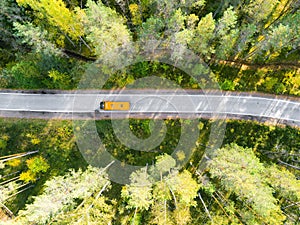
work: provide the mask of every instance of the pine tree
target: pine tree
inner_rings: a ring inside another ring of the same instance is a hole
[[[277,224],[281,224],[286,218],[280,208],[275,197],[273,195],[273,190],[270,186],[266,184],[266,180],[264,175],[265,167],[254,154],[252,150],[248,148],[243,148],[233,144],[220,149],[216,153],[216,157],[209,162],[209,172],[212,178],[217,179],[223,189],[230,193],[234,193],[242,202],[253,210],[255,216],[253,217],[257,222],[261,220],[266,223]],[[246,222],[248,221],[248,216],[244,215],[242,219]],[[254,214],[250,210],[249,212],[245,211],[244,213],[251,215]]]
[[[116,11],[110,8],[105,6],[99,1],[96,2],[89,0],[87,2],[87,7],[84,12],[86,13],[82,15],[82,20],[87,40],[94,46],[95,54],[100,58],[104,56],[107,58],[108,54],[119,48],[128,44],[131,40],[130,32],[125,25],[125,19],[119,15],[118,15]]]

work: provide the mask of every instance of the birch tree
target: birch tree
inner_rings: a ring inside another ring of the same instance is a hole
[[[104,186],[108,186],[110,183],[104,170],[97,168],[89,167],[84,173],[80,168],[77,172],[72,170],[64,176],[55,177],[49,180],[45,184],[45,188],[43,194],[34,197],[34,202],[31,204],[27,204],[25,210],[20,211],[20,220],[24,220],[28,223],[46,224],[58,215],[62,213],[66,212],[76,206],[76,201],[85,199],[89,197],[98,190],[101,190]]]
[[[17,3],[21,6],[28,6],[32,8],[36,12],[37,16],[40,20],[46,19],[49,24],[53,26],[58,28],[64,33],[71,37],[74,40],[78,40],[80,36],[83,36],[83,26],[80,20],[80,14],[77,14],[76,11],[72,11],[66,7],[66,4],[61,0],[17,0]]]

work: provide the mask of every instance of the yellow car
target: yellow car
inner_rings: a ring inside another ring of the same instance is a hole
[[[122,110],[126,111],[130,109],[130,102],[116,102],[106,101],[102,101],[104,102],[100,102],[100,109],[105,110]]]

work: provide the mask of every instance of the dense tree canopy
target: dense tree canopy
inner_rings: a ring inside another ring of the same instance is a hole
[[[166,1],[162,0],[134,1],[102,1],[24,0],[3,0],[0,21],[2,25],[0,52],[2,66],[0,80],[0,88],[51,88],[70,89],[75,88],[80,77],[83,73],[82,64],[89,65],[83,61],[100,59],[104,64],[108,61],[116,63],[116,51],[123,47],[138,48],[144,46],[146,42],[153,40],[163,41],[165,46],[175,43],[185,46],[199,56],[218,74],[217,79],[222,89],[229,90],[261,90],[278,94],[288,94],[299,95],[299,71],[295,69],[299,52],[299,6],[296,2],[287,0],[270,0],[266,1],[254,0],[244,2],[238,0],[231,2],[219,0],[215,2],[197,1]],[[122,77],[131,77],[122,82],[116,76],[114,86],[121,87],[151,70],[151,62],[144,65],[143,71],[137,68],[132,71],[124,70]],[[281,66],[278,73],[272,69],[266,73],[240,66],[244,63],[252,65],[256,68],[266,63],[278,65],[280,60],[288,63],[288,71]],[[170,67],[169,77],[186,87],[193,88],[198,87],[187,79],[177,79],[183,75],[172,72]],[[70,66],[65,70],[62,66],[59,70],[52,60],[55,56],[63,65],[66,61]],[[43,59],[51,60],[50,67],[46,72],[43,67]],[[230,61],[233,71],[240,68],[237,72],[231,72],[226,67]],[[249,75],[253,79],[254,85],[249,87]],[[20,67],[30,73],[27,74],[20,73]],[[43,70],[44,76],[38,76]],[[159,69],[160,75],[165,71]],[[288,74],[293,74],[291,78]]]
[[[207,216],[201,219],[200,224],[213,224],[217,223],[228,224],[234,223],[239,224],[256,224],[260,223],[273,224],[292,224],[299,219],[299,211],[297,205],[300,198],[300,183],[293,173],[277,165],[262,163],[252,149],[241,147],[235,144],[230,144],[218,149],[214,157],[208,161],[208,165],[205,171],[198,171],[194,176],[187,170],[179,171],[175,168],[171,169],[172,165],[170,156],[166,154],[157,157],[158,161],[157,168],[148,171],[147,167],[132,173],[129,184],[123,186],[118,200],[109,196],[107,191],[112,187],[104,169],[99,169],[88,167],[86,171],[80,170],[76,172],[73,170],[63,176],[55,177],[47,181],[42,194],[35,197],[31,204],[27,204],[25,209],[20,212],[14,224],[22,224],[35,222],[37,224],[68,224],[72,223],[89,224],[96,224],[100,222],[107,224],[112,224],[120,222],[142,224],[192,224],[199,223],[199,216],[195,217],[197,212]],[[14,190],[13,183],[2,190],[2,199]],[[153,171],[161,171],[158,181]],[[164,164],[167,169],[160,167]]]
[[[101,169],[89,167],[86,171],[83,172],[80,170],[76,172],[73,170],[68,174],[64,176],[55,177],[45,183],[45,187],[43,195],[36,196],[33,203],[26,206],[26,210],[21,211],[19,219],[22,223],[29,223],[46,224],[55,219],[56,216],[73,207],[76,206],[76,200],[81,199],[86,199],[93,195],[97,190],[101,190],[103,187],[107,187],[110,183],[107,178],[105,171],[101,170]]]
[[[65,121],[30,122],[18,120],[11,123],[0,120],[0,146],[1,156],[40,150],[33,158],[12,160],[8,162],[0,161],[0,199],[1,207],[11,206],[16,216],[14,219],[0,224],[168,224],[300,224],[299,202],[300,198],[299,167],[300,131],[289,127],[259,126],[254,123],[230,122],[225,134],[224,145],[208,158],[204,169],[200,166],[211,127],[211,122],[201,120],[198,127],[200,134],[190,162],[179,170],[171,153],[180,138],[180,124],[191,120],[167,120],[165,122],[167,129],[166,137],[154,152],[138,152],[125,146],[116,138],[110,121],[96,121],[97,131],[111,154],[124,163],[145,165],[145,167],[132,173],[127,185],[111,183],[104,169],[87,166],[76,146],[71,124]],[[287,0],[218,0],[214,1],[196,0],[130,0],[0,0],[0,88],[25,89],[75,89],[86,70],[95,60],[108,74],[112,72],[104,66],[109,61],[118,65],[118,51],[123,48],[134,51],[157,39],[165,47],[171,47],[175,43],[190,50],[202,59],[209,67],[195,66],[199,74],[209,69],[222,90],[255,91],[300,96],[300,72],[299,68],[300,22],[299,1]],[[111,75],[104,88],[122,88],[139,78],[154,75],[174,81],[183,88],[199,88],[197,82],[186,74],[173,66],[158,62],[146,61],[131,65]],[[147,138],[151,132],[149,120],[130,120],[130,126],[137,138]],[[178,150],[177,159],[184,159],[187,155]],[[173,50],[181,57],[181,48]],[[31,193],[22,191],[32,187]],[[206,81],[200,81],[204,87]]]

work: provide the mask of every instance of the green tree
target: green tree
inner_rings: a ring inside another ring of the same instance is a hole
[[[71,84],[71,76],[65,73],[62,73],[54,69],[48,72],[49,75],[48,75],[53,81],[53,88],[58,89],[68,89],[72,87]]]
[[[158,157],[155,165],[156,169],[160,172],[161,176],[161,180],[154,184],[153,193],[153,197],[154,203],[151,208],[151,218],[152,223],[157,224],[166,223],[170,225],[173,217],[175,224],[187,224],[191,219],[190,211],[190,207],[196,206],[196,201],[194,200],[197,196],[197,193],[200,187],[200,186],[192,177],[191,173],[186,170],[180,172],[175,168],[176,162],[171,156],[165,154]],[[169,210],[169,205],[171,200],[175,207],[173,211]],[[162,177],[162,173],[169,172],[166,176]]]
[[[242,25],[239,29],[240,30],[238,39],[237,40],[235,46],[235,58],[244,58],[247,53],[249,49],[249,46],[251,46],[251,43],[254,42],[254,36],[257,31],[257,26],[254,24],[249,23],[251,24],[246,24]]]
[[[27,223],[45,224],[62,212],[67,211],[71,209],[77,205],[78,200],[88,199],[93,193],[100,190],[104,187],[108,188],[110,183],[107,178],[107,176],[103,169],[88,167],[84,172],[80,169],[76,172],[72,170],[64,176],[55,177],[49,180],[45,184],[45,188],[43,194],[35,197],[33,204],[27,204],[25,210],[20,211],[20,216],[19,220],[27,221]]]
[[[216,50],[216,54],[218,58],[223,59],[227,59],[232,54],[232,50],[237,40],[239,34],[239,30],[236,28],[237,20],[237,14],[234,10],[233,7],[229,7],[224,13],[222,17],[219,20],[216,29],[217,34],[216,35],[219,40],[218,46],[217,46]]]
[[[296,179],[295,175],[286,169],[284,168],[280,168],[279,170],[279,167],[275,165],[270,165],[272,166],[267,167],[265,173],[265,178],[268,184],[274,188],[278,193],[281,196],[289,200],[296,202],[300,200],[300,182]]]
[[[216,23],[214,19],[213,18],[212,13],[208,13],[208,14],[201,18],[200,21],[197,26],[195,31],[195,35],[191,43],[190,44],[190,48],[192,49],[203,57],[207,59],[211,59],[211,53],[212,55],[215,51],[213,44],[213,40],[215,35],[215,31]]]
[[[244,10],[254,22],[258,23],[263,21],[267,19],[270,15],[279,1],[277,0],[250,0],[249,4],[244,6]]]
[[[0,1],[0,41],[1,39],[0,46],[0,65],[4,66],[7,63],[14,60],[15,59],[15,55],[13,55],[17,52],[22,52],[24,49],[19,45],[18,40],[14,35],[13,24],[15,22],[19,22],[23,20],[27,20],[28,19],[25,15],[24,10],[21,9],[14,0],[4,0]]]
[[[167,27],[166,36],[169,35],[173,35],[178,32],[182,30],[185,26],[185,22],[186,16],[185,17],[181,9],[177,9],[172,15],[166,22]]]
[[[174,158],[171,156],[167,154],[163,154],[156,157],[156,163],[154,167],[152,168],[151,168],[150,172],[152,176],[156,176],[159,175],[157,178],[161,180],[163,179],[163,175],[166,175],[166,173],[170,173],[171,169],[175,167],[176,166],[176,162]],[[155,174],[156,172],[157,174]]]
[[[194,200],[197,196],[197,191],[199,190],[200,186],[193,178],[190,172],[186,171],[180,172],[175,168],[175,160],[170,156],[166,154],[156,157],[156,165],[148,172],[145,168],[133,173],[130,177],[130,184],[124,186],[121,195],[123,199],[127,204],[127,208],[131,208],[135,209],[134,218],[143,215],[148,209],[149,215],[146,214],[145,219],[152,224],[186,224],[191,220],[190,207],[196,206],[196,201]],[[160,177],[156,175],[160,173]],[[138,215],[137,216],[138,210],[140,210]],[[136,219],[131,220],[136,222]],[[175,207],[174,210],[170,208]]]
[[[87,0],[87,7],[85,10],[85,14],[82,15],[82,19],[87,40],[95,47],[95,53],[98,57],[107,56],[108,53],[113,52],[113,50],[119,47],[124,46],[131,41],[131,37],[128,28],[123,24],[126,22],[124,18],[118,15],[116,11],[110,8],[105,6],[101,1],[93,2],[95,1]]]
[[[0,149],[2,150],[6,149],[7,145],[7,141],[3,139],[0,139]]]
[[[18,4],[21,6],[29,6],[35,11],[38,18],[41,19],[46,19],[49,24],[56,27],[64,33],[70,36],[72,39],[77,40],[84,34],[83,26],[81,22],[80,23],[80,18],[81,14],[80,9],[77,8],[76,11],[72,11],[66,7],[66,4],[61,0],[17,0]]]
[[[142,210],[148,210],[153,201],[152,198],[152,184],[150,181],[150,177],[146,170],[145,169],[141,169],[141,170],[134,172],[130,177],[130,184],[126,185],[122,188],[122,192],[121,195],[123,199],[128,203],[127,207],[131,209],[133,208],[137,210],[139,209]]]
[[[200,187],[200,186],[192,177],[191,173],[186,170],[184,170],[184,171],[180,173],[176,172],[173,174],[171,173],[169,177],[165,180],[169,188],[173,198],[176,209],[173,212],[173,216],[175,219],[176,224],[177,224],[181,225],[186,224],[191,221],[190,207],[194,206],[194,208],[197,204],[195,200],[193,200],[197,197],[197,193]]]
[[[153,224],[164,224],[169,225],[173,224],[172,217],[172,216],[168,207],[168,202],[172,200],[172,197],[169,189],[165,181],[160,181],[156,183],[155,184],[153,188],[153,197],[154,201],[150,212],[150,223]]]
[[[182,44],[187,45],[191,44],[192,40],[195,35],[195,27],[199,18],[195,14],[191,14],[187,16],[185,16],[183,15],[181,10],[180,9],[176,11],[173,17],[173,22],[171,18],[170,22],[177,24],[178,24],[177,27],[176,31],[174,28],[169,30],[171,31],[171,32],[175,37],[175,41],[178,43]],[[177,26],[172,25],[175,27]],[[185,25],[186,23],[186,27]]]
[[[241,201],[243,201],[245,205],[249,205],[255,212],[254,216],[250,210],[247,214],[252,215],[251,220],[255,219],[257,222],[261,220],[264,222],[274,224],[281,224],[286,218],[280,209],[276,199],[273,195],[273,190],[266,182],[264,175],[265,168],[259,160],[254,154],[252,150],[248,148],[243,148],[233,144],[217,150],[216,155],[209,163],[209,172],[212,178],[217,178],[224,189],[229,192],[235,193]],[[247,216],[242,217],[245,223],[248,221]],[[256,217],[255,215],[260,215]]]
[[[101,191],[95,196],[93,196],[86,199],[75,209],[70,211],[63,214],[58,215],[55,219],[51,224],[55,224],[59,225],[66,224],[81,224],[85,225],[92,224],[109,224],[107,225],[113,224],[112,222],[114,218],[116,211],[115,204],[116,206],[116,201],[110,201],[107,197],[101,196],[102,192]]]
[[[15,35],[21,39],[23,44],[24,43],[30,46],[31,46],[36,53],[39,53],[55,55],[62,55],[62,53],[54,44],[49,41],[49,35],[47,31],[48,30],[43,30],[39,27],[35,27],[32,23],[29,22],[25,24],[21,24],[15,21],[14,25],[15,31],[16,29]]]
[[[299,12],[286,16],[284,20],[279,23],[272,25],[264,35],[264,39],[257,44],[257,49],[255,53],[256,55],[260,55],[265,54],[265,58],[270,60],[273,58],[277,57],[280,53],[290,51],[297,49],[300,43],[299,33],[300,29],[298,25],[300,21],[300,14]]]
[[[26,182],[34,182],[41,173],[45,173],[50,167],[48,163],[46,161],[42,156],[37,156],[30,159],[26,160],[27,168],[28,166],[28,171],[20,173],[20,180],[22,180]]]
[[[174,174],[171,173],[169,177],[165,180],[170,188],[172,194],[173,193],[175,197],[176,195],[179,200],[178,202],[184,203],[186,205],[191,206],[195,206],[196,202],[194,200],[197,196],[197,192],[200,187],[199,186],[196,181],[192,178],[191,173],[186,170],[185,169],[182,173],[174,172]]]
[[[162,19],[160,18],[154,17],[150,17],[144,22],[142,24],[138,31],[138,38],[141,43],[151,40],[160,39],[162,34],[161,33],[164,27],[164,23]]]

